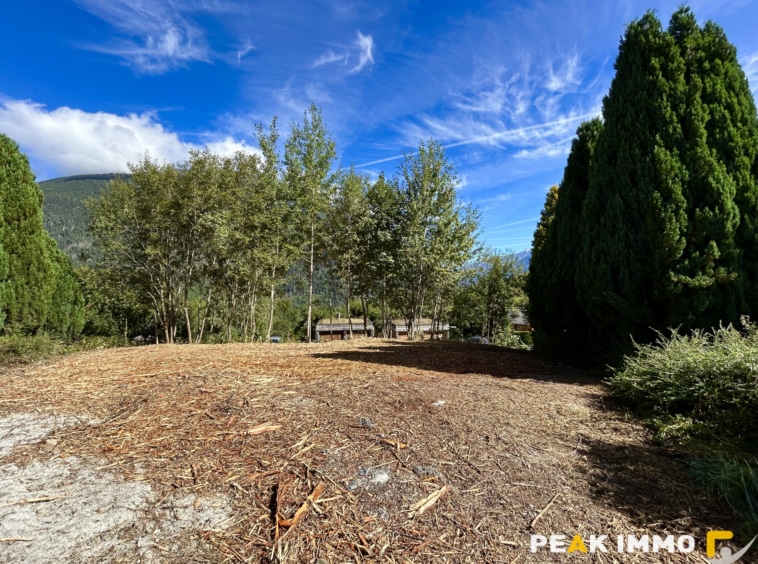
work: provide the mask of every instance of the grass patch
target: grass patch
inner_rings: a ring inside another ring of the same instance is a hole
[[[101,348],[109,348],[125,345],[122,337],[104,337],[96,336],[82,337],[72,342],[66,342],[62,339],[42,333],[35,335],[12,335],[0,337],[0,366],[16,365],[37,362],[59,355]]]

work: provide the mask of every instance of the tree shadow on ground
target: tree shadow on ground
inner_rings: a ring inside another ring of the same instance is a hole
[[[605,505],[628,516],[632,522],[650,534],[666,535],[671,534],[680,535],[689,534],[704,542],[706,531],[722,529],[731,530],[739,526],[739,518],[727,505],[709,496],[700,488],[694,485],[688,464],[691,458],[684,452],[647,443],[640,444],[622,440],[613,441],[584,438],[576,453],[587,463],[586,482],[590,496]],[[631,534],[635,531],[614,531],[614,534]]]
[[[369,363],[454,374],[479,374],[502,378],[520,379],[524,378],[545,381],[583,385],[591,384],[596,386],[602,377],[601,373],[578,370],[546,359],[533,352],[512,349],[491,345],[484,345],[454,341],[421,341],[417,342],[399,341],[373,341],[367,340],[359,348],[325,353],[312,353],[314,358],[351,361],[361,363]]]

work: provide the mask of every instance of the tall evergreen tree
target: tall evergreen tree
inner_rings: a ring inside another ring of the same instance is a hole
[[[42,217],[42,193],[36,183],[27,158],[21,153],[17,144],[6,136],[0,134],[0,326],[6,331],[35,332],[43,328],[73,336],[80,332],[83,324],[83,303],[81,290],[74,276],[68,259],[63,256],[50,236],[44,231]]]
[[[602,128],[602,122],[598,117],[580,125],[573,141],[562,181],[557,192],[557,200],[549,194],[543,213],[544,217],[535,235],[534,246],[530,268],[529,296],[530,320],[537,330],[535,336],[535,348],[559,356],[568,357],[586,348],[589,322],[577,300],[576,267],[582,245],[582,233],[576,228],[582,222],[581,213],[589,187],[589,173],[595,145]]]
[[[653,13],[649,12],[627,26],[615,65],[616,74],[603,104],[604,127],[598,138],[590,172],[589,188],[581,216],[582,247],[576,279],[580,303],[593,325],[592,341],[603,349],[627,345],[630,336],[647,341],[649,328],[664,328],[672,318],[683,283],[671,274],[679,266],[686,245],[687,223],[685,188],[688,173],[679,155],[683,135],[680,120],[685,110],[686,89],[683,60],[673,38],[664,31]]]
[[[689,8],[682,7],[673,15],[666,31],[651,11],[628,26],[620,45],[615,76],[603,104],[604,125],[592,129],[597,138],[594,151],[579,147],[580,135],[572,148],[551,228],[541,243],[536,236],[530,291],[543,299],[532,303],[534,322],[548,328],[547,335],[566,335],[571,324],[577,335],[584,334],[583,320],[587,319],[587,338],[595,349],[623,351],[635,339],[643,342],[671,325],[685,330],[738,320],[740,314],[754,312],[758,303],[758,193],[757,181],[758,129],[754,102],[734,49],[718,26],[710,22],[700,28]],[[571,298],[573,289],[564,274],[576,263],[575,285],[576,305]],[[591,155],[588,177],[582,170],[588,162],[581,154]],[[569,338],[567,349],[582,348]]]
[[[532,250],[526,287],[529,298],[528,312],[530,321],[536,329],[538,341],[535,345],[544,352],[550,349],[551,336],[556,332],[551,325],[551,319],[547,301],[550,290],[548,285],[551,266],[556,257],[545,256],[544,251],[545,244],[549,238],[559,196],[559,186],[553,185],[548,191],[534,235],[532,245]]]

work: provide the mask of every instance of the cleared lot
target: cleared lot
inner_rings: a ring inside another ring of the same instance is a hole
[[[0,379],[0,479],[16,485],[0,489],[0,561],[44,560],[52,545],[64,559],[119,561],[240,561],[337,562],[371,560],[406,562],[546,562],[581,559],[597,562],[701,562],[702,549],[689,555],[633,554],[555,555],[529,552],[530,534],[601,535],[694,535],[701,543],[707,529],[728,528],[730,515],[692,492],[679,454],[650,444],[646,430],[610,404],[596,378],[545,361],[529,353],[466,343],[439,342],[411,343],[366,340],[306,345],[151,346],[86,353],[12,370]],[[78,524],[70,538],[55,519]]]

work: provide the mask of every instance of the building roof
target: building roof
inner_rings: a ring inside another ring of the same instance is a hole
[[[514,325],[530,325],[528,318],[523,310],[512,310],[510,313],[511,323]]]
[[[347,318],[326,318],[318,321],[316,325],[316,332],[332,332],[350,331],[350,324],[351,322],[353,331],[362,331],[364,327],[364,322],[363,318],[352,318],[348,320]],[[373,322],[369,319],[367,323],[367,328],[370,330],[374,330]]]
[[[433,320],[429,318],[420,318],[415,326],[418,329],[426,330],[430,330],[433,324]],[[398,331],[406,331],[406,320],[402,319],[395,319],[390,322],[393,327]],[[439,323],[438,328],[442,331],[451,329],[449,323]]]

